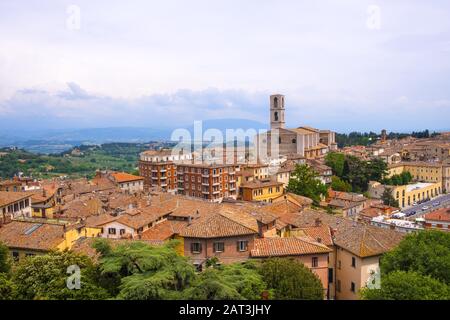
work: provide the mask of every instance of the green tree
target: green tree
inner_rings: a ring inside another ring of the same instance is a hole
[[[195,268],[185,257],[178,255],[175,249],[180,243],[177,241],[172,241],[164,245],[158,246],[151,246],[143,242],[132,242],[118,245],[113,248],[108,248],[104,241],[93,245],[99,249],[103,253],[100,258],[100,265],[101,275],[106,278],[113,279],[113,281],[120,280],[117,288],[110,284],[109,290],[113,291],[118,290],[117,298],[121,299],[132,300],[176,299],[182,297],[183,292],[195,278]]]
[[[381,159],[377,158],[367,161],[366,170],[369,182],[370,181],[382,181],[383,178],[387,175],[387,171],[388,167],[386,162]]]
[[[333,176],[332,179],[331,188],[336,191],[349,192],[353,191],[351,185],[347,182],[343,180],[336,176]]]
[[[345,155],[342,153],[335,152],[331,152],[326,155],[325,160],[325,164],[330,167],[331,167],[334,175],[341,178],[343,175],[344,166],[345,160]]]
[[[9,273],[11,269],[11,262],[10,255],[8,247],[1,243],[0,244],[0,273]]]
[[[366,288],[362,289],[360,293],[362,298],[368,300],[450,300],[450,291],[447,285],[429,276],[425,276],[415,272],[409,271],[394,271],[390,273],[382,276],[380,289],[372,289]]]
[[[275,299],[284,300],[294,299],[299,300],[321,300],[324,296],[323,286],[319,278],[314,273],[301,263],[293,259],[285,258],[271,258],[262,263],[260,270],[264,280],[267,284],[268,288],[273,289]]]
[[[413,178],[412,174],[409,171],[405,171],[401,173],[402,181],[402,185],[406,185],[410,183],[411,182]]]
[[[54,299],[59,300],[74,299],[78,300],[103,299],[108,297],[106,291],[97,285],[97,270],[91,259],[86,256],[69,251],[58,251],[43,255],[29,257],[21,261],[14,273],[12,279],[17,289],[17,295],[18,299]],[[79,266],[81,273],[81,278],[80,289],[69,289],[67,285],[68,278],[71,274],[67,272],[69,266]]]
[[[240,300],[245,299],[256,300],[261,298],[262,293],[266,288],[266,284],[263,280],[256,263],[252,261],[244,263],[236,263],[212,269],[208,269],[200,274],[197,281],[184,294],[184,299],[207,300],[224,300],[233,299]]]
[[[322,196],[326,196],[327,192],[327,186],[320,181],[317,173],[311,168],[304,164],[300,165],[296,165],[295,171],[292,174],[288,184],[287,191],[290,192],[307,197],[313,200],[314,204],[318,205],[320,201]]]
[[[426,276],[430,276],[450,286],[450,233],[430,230],[431,231],[424,231],[407,235],[394,250],[385,254],[381,261],[381,269],[383,273],[390,273],[398,270],[405,271],[414,271]]]
[[[383,203],[386,205],[398,208],[399,206],[399,202],[393,197],[392,192],[390,187],[385,187],[385,188],[381,197],[381,200],[383,200]]]
[[[367,170],[367,166],[365,161],[363,161],[356,157],[352,156],[346,156],[346,160],[344,164],[343,175],[343,179],[351,184],[353,192],[363,192],[368,189],[369,175]]]
[[[3,300],[11,300],[15,299],[16,292],[16,288],[14,284],[8,276],[4,273],[0,273],[0,301]]]

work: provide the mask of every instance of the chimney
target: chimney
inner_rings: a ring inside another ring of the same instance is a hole
[[[42,190],[42,193],[43,197],[46,197],[46,191],[44,187]]]
[[[317,227],[321,226],[321,219],[320,218],[316,218],[315,221],[315,226]]]

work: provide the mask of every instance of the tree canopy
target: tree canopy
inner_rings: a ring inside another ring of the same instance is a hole
[[[0,273],[9,273],[11,268],[11,264],[10,255],[8,247],[1,243],[0,244]]]
[[[363,299],[400,299],[404,300],[433,299],[450,299],[450,234],[445,232],[430,230],[407,235],[396,248],[384,255],[381,260],[381,284],[380,288],[365,288],[360,292]]]
[[[74,299],[78,300],[99,299],[103,299],[108,297],[107,292],[96,284],[97,278],[97,270],[91,259],[86,256],[69,251],[56,251],[43,255],[39,255],[26,258],[19,263],[13,274],[12,279],[16,287],[17,299],[27,299],[40,300],[44,299],[57,300]],[[77,265],[80,269],[80,289],[70,289],[67,285],[67,281],[69,276],[68,267]]]
[[[450,291],[447,285],[429,276],[425,276],[415,272],[409,271],[394,271],[382,277],[381,286],[377,289],[368,289],[366,288],[361,291],[361,298],[368,300],[446,300],[450,299]]]
[[[299,164],[301,165],[296,165],[295,171],[291,175],[288,185],[287,190],[292,193],[307,197],[313,200],[316,205],[318,205],[320,201],[322,196],[326,196],[327,192],[327,186],[321,182],[317,173],[310,167],[304,164]]]
[[[383,201],[384,205],[386,205],[398,208],[399,207],[399,203],[397,199],[395,199],[393,195],[390,187],[385,187],[385,188],[381,196],[381,200]]]
[[[405,239],[393,250],[382,257],[381,264],[382,272],[389,273],[396,270],[409,271],[414,271],[424,275],[430,276],[449,285],[450,283],[450,233],[431,230],[407,235]]]
[[[263,262],[261,269],[261,273],[269,288],[273,289],[275,299],[286,300],[294,299],[297,300],[318,300],[323,299],[324,293],[321,281],[314,273],[303,264],[293,259],[283,258],[273,258]]]
[[[369,181],[382,181],[387,173],[387,164],[381,159],[372,159],[369,161],[362,160],[354,156],[336,152],[331,152],[326,155],[325,163],[332,168],[333,174],[340,180],[335,179],[334,185],[337,189],[332,186],[333,190],[340,191],[344,191],[363,192],[367,191]],[[352,190],[347,190],[349,185]],[[344,185],[341,181],[345,182]]]

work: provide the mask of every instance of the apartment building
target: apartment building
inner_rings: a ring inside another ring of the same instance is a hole
[[[178,193],[187,196],[200,198],[215,202],[220,202],[225,198],[232,198],[236,199],[237,195],[236,176],[235,165],[211,164],[182,164],[178,164],[177,169]]]
[[[18,217],[32,217],[31,200],[31,194],[26,192],[12,192],[0,191],[0,222],[5,223],[11,219]]]
[[[191,153],[175,153],[171,150],[162,150],[158,151],[154,150],[151,150],[140,153],[139,169],[139,173],[144,179],[144,188],[146,189],[154,187],[160,187],[163,191],[175,192],[177,189],[177,163],[188,162],[186,163],[192,162],[193,157]]]

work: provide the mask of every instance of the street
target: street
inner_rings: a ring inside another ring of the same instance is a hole
[[[408,217],[404,217],[409,220],[413,220],[422,216],[427,213],[443,207],[450,207],[450,194],[445,194],[432,199],[429,201],[402,210],[401,212],[406,214],[406,216],[407,216],[413,212],[415,212],[416,213]],[[423,210],[421,209],[426,206],[429,208],[427,210]]]

